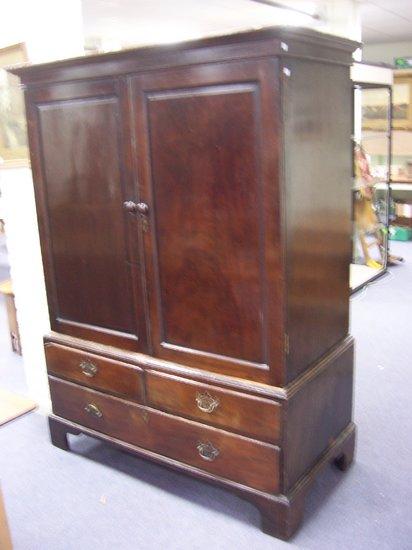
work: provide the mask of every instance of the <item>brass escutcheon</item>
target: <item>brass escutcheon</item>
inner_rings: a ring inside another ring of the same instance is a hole
[[[84,410],[88,413],[97,418],[101,418],[103,415],[102,411],[94,404],[92,403],[90,403],[85,406]]]
[[[98,370],[97,366],[91,362],[87,360],[83,360],[79,365],[82,372],[85,376],[89,377],[93,377],[97,374]]]
[[[207,413],[211,413],[218,407],[220,402],[219,399],[212,396],[206,391],[202,393],[197,391],[196,397],[196,401],[198,408],[202,411]]]
[[[217,448],[213,446],[213,444],[209,442],[205,443],[199,442],[197,446],[197,451],[198,449],[199,454],[202,458],[203,459],[207,461],[214,461],[219,454],[220,452]]]

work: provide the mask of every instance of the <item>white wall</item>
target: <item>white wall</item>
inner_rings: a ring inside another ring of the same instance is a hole
[[[81,5],[81,0],[13,0],[2,6],[0,22],[0,48],[17,43],[22,42],[26,44],[29,60],[35,63],[48,61],[60,58],[77,56],[83,54],[83,27]]]
[[[362,57],[363,61],[377,63],[384,63],[393,64],[396,57],[408,56],[412,58],[412,41],[407,41],[405,42],[396,42],[377,44],[366,44],[363,48],[363,55]]]
[[[31,170],[26,168],[0,170],[0,184],[2,199],[2,213],[5,223],[11,275],[15,297],[16,308],[22,347],[26,379],[30,396],[36,400],[42,408],[48,409],[49,403],[49,397],[42,338],[50,329],[48,315],[35,205]]]
[[[29,395],[45,410],[49,410],[50,405],[43,345],[43,335],[50,331],[39,240],[32,177],[30,167],[24,168],[0,168],[0,185],[2,193],[2,208],[6,226],[7,243],[19,328],[22,344],[24,366]],[[83,52],[81,0],[14,0],[3,7],[0,20],[0,48],[21,42],[25,44],[30,62],[43,62],[59,58],[76,56]]]

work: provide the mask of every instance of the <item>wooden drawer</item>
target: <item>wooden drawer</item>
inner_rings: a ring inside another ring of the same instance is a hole
[[[92,354],[63,346],[54,344],[46,344],[45,350],[48,372],[55,376],[64,378],[89,387],[137,401],[142,401],[143,389],[143,381],[142,372],[140,368]]]
[[[281,406],[275,402],[261,398],[247,395],[232,391],[153,371],[148,371],[146,377],[147,401],[148,405],[172,413],[180,415],[209,424],[241,433],[245,435],[271,442],[277,443],[280,439],[281,419]]]
[[[230,433],[135,404],[66,382],[49,377],[51,394],[54,414],[113,437],[223,477],[260,490],[275,493],[279,493],[279,449],[274,446]]]

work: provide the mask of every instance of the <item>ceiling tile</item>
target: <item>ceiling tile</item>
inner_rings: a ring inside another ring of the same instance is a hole
[[[362,1],[361,12],[363,43],[369,43],[390,42],[395,41],[412,40],[412,2],[409,0],[394,0],[390,3],[385,0],[374,0],[372,1]]]

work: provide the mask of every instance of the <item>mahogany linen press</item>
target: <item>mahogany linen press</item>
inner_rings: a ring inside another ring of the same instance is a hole
[[[353,340],[348,334],[351,156],[351,85],[349,73],[355,42],[307,30],[278,27],[167,46],[148,47],[12,69],[21,78],[25,91],[29,139],[52,332],[44,338],[53,413],[49,418],[52,444],[67,450],[67,434],[87,434],[135,454],[229,489],[255,504],[261,513],[264,532],[288,539],[300,523],[306,491],[323,466],[334,460],[342,470],[352,462],[355,436],[352,420]]]

